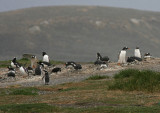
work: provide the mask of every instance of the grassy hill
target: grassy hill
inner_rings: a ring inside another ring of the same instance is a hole
[[[15,56],[20,57],[24,53],[29,53],[36,54],[41,60],[41,52],[46,51],[50,55],[51,59],[56,60],[61,60],[66,61],[70,60],[81,61],[94,61],[96,58],[96,53],[99,52],[103,54],[101,55],[109,56],[112,60],[117,61],[118,52],[122,49],[123,46],[127,46],[131,48],[128,52],[128,56],[133,55],[133,49],[138,45],[141,49],[143,54],[146,52],[150,52],[154,56],[160,57],[159,51],[160,47],[160,13],[128,9],[105,7],[73,6],[55,6],[53,7],[44,7],[32,8],[0,13],[0,54],[1,52],[0,60],[12,59]]]

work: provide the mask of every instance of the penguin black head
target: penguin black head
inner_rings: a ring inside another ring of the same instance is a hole
[[[129,49],[127,46],[122,49],[122,50],[126,50]]]
[[[136,47],[136,49],[139,49],[139,47]]]
[[[15,63],[16,61],[16,57],[14,57],[12,61],[13,62]]]
[[[46,55],[46,52],[42,52],[42,56]]]
[[[98,51],[97,56],[97,60],[100,60],[102,58],[100,53]]]
[[[97,56],[100,56],[100,53],[98,51]]]

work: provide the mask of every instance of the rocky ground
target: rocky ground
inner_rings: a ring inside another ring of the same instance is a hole
[[[152,59],[146,60],[141,63],[135,64],[126,65],[122,66],[117,65],[117,63],[109,63],[109,65],[107,68],[103,69],[99,69],[99,67],[94,65],[95,64],[82,64],[82,70],[75,71],[74,69],[67,69],[63,66],[65,65],[57,65],[57,67],[61,67],[62,69],[62,71],[57,73],[58,74],[52,73],[50,73],[50,80],[49,85],[53,85],[65,83],[72,82],[76,82],[84,80],[89,77],[94,75],[98,75],[113,76],[113,75],[121,70],[129,68],[144,69],[148,69],[156,71],[160,71],[160,58],[156,58]],[[43,74],[42,76],[29,76],[31,77],[20,75],[18,71],[15,78],[7,77],[6,75],[8,71],[8,69],[6,68],[1,68],[0,71],[0,88],[11,87],[18,86],[22,87],[35,86],[39,86],[44,85],[42,78]]]

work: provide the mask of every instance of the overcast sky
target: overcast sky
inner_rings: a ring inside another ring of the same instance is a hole
[[[0,12],[14,10],[24,8],[34,7],[41,6],[49,6],[70,5],[86,5],[103,6],[111,6],[115,7],[130,8],[145,10],[154,11],[159,11],[160,13],[160,0],[0,0]]]

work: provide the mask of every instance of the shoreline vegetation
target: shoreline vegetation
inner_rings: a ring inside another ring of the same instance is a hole
[[[26,58],[22,58],[16,61],[23,65],[29,66],[31,62],[30,61],[30,60]],[[0,61],[0,68],[8,68],[6,67],[10,66],[11,60],[6,60],[4,61]],[[59,64],[63,64],[66,62],[61,61],[57,61],[51,60],[51,62],[50,60],[51,64],[55,64],[55,65]]]

